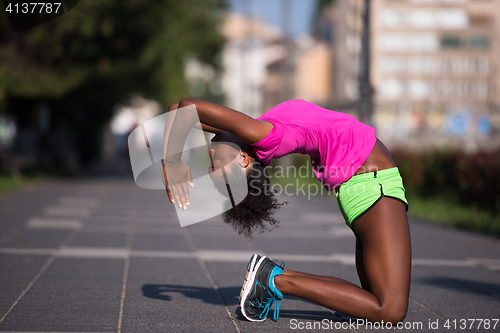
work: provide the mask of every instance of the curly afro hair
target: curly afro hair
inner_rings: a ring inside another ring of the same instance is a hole
[[[277,227],[279,222],[273,215],[283,206],[289,202],[278,203],[274,193],[270,190],[270,180],[265,167],[261,162],[254,162],[246,175],[248,190],[248,195],[237,205],[233,208],[226,210],[222,216],[225,223],[232,225],[237,232],[244,235],[247,239],[251,239],[254,231],[261,233],[265,231],[271,231],[273,227]],[[227,178],[237,177],[237,173],[242,171],[242,169],[237,170],[238,166],[233,166],[225,173]],[[225,208],[232,207],[229,199],[225,204]],[[225,188],[225,184],[216,184],[219,189]],[[222,193],[228,192],[223,190]]]

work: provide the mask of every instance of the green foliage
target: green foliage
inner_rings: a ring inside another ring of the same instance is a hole
[[[500,151],[469,154],[463,152],[443,151],[428,152],[415,154],[404,151],[397,151],[392,153],[395,161],[400,170],[408,193],[416,198],[417,206],[412,209],[417,215],[424,216],[485,232],[493,234],[500,234]],[[410,202],[410,211],[412,206]]]
[[[323,15],[324,11],[330,7],[335,4],[335,0],[317,0],[317,2],[314,14],[312,20],[313,31],[315,35],[318,35],[320,30],[321,20],[321,16]]]
[[[41,101],[49,102],[52,112],[53,128],[61,119],[69,124],[77,142],[83,162],[98,157],[100,128],[111,116],[113,105],[135,94],[158,100],[166,106],[188,95],[188,89],[184,77],[184,62],[189,57],[196,57],[202,61],[217,65],[216,58],[224,41],[217,30],[227,6],[223,0],[84,0],[66,14],[48,23],[17,33],[12,33],[4,16],[0,20],[0,107],[14,114],[18,120],[33,117],[27,114],[27,107],[16,107],[28,101],[32,102],[29,108],[35,110]]]
[[[27,176],[19,176],[21,175],[13,176],[0,174],[0,193],[8,192],[16,190],[24,187],[35,182],[43,180],[47,176],[39,173],[31,174]]]
[[[407,188],[415,193],[425,197],[439,196],[446,197],[458,203],[478,207],[492,211],[500,211],[500,152],[480,152],[473,154],[461,152],[438,151],[430,153],[411,154],[407,152],[399,151],[392,154],[401,172]]]
[[[447,198],[439,197],[423,197],[410,192],[406,194],[409,202],[409,215],[419,217],[446,224],[455,226],[466,229],[481,232],[493,236],[500,236],[500,214],[486,210],[469,207],[465,205],[454,203]]]
[[[26,183],[25,179],[21,178],[17,178],[9,176],[0,175],[0,193],[5,192],[11,191],[17,189],[21,187]]]
[[[44,99],[62,97],[90,80],[100,79],[111,80],[124,94],[139,93],[158,98],[166,104],[187,94],[183,78],[183,64],[186,57],[193,54],[206,61],[212,62],[224,40],[216,31],[224,5],[220,1],[192,0],[175,1],[133,0],[89,0],[80,2],[73,10],[52,22],[15,34],[11,33],[5,21],[0,25],[0,81],[6,94],[16,97]]]

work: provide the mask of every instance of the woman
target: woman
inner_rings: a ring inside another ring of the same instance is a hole
[[[409,229],[406,212],[407,206],[401,178],[387,149],[375,136],[374,129],[359,122],[349,115],[328,110],[302,100],[287,101],[275,107],[256,119],[226,107],[199,100],[187,98],[171,106],[170,110],[195,105],[203,129],[217,134],[215,140],[235,143],[241,148],[236,158],[239,168],[247,174],[250,183],[255,179],[259,185],[248,186],[249,194],[245,200],[224,216],[225,221],[231,223],[242,233],[249,235],[255,229],[266,229],[265,221],[273,225],[277,222],[272,216],[279,206],[270,191],[256,191],[269,185],[263,168],[273,159],[292,153],[308,154],[316,176],[327,190],[335,190],[341,212],[356,238],[356,267],[362,287],[338,278],[316,275],[288,270],[263,256],[253,255],[249,263],[240,298],[242,313],[250,321],[261,321],[266,319],[270,307],[275,304],[274,320],[279,316],[279,301],[285,294],[303,298],[337,311],[373,322],[390,322],[394,324],[403,320],[406,315],[410,288],[411,250]],[[186,182],[193,186],[188,167],[180,160],[180,154],[165,158],[166,181],[169,199],[185,209],[189,204],[189,193]],[[223,153],[225,144],[211,152],[213,171],[232,161],[234,155]],[[171,131],[181,133],[194,124],[178,125],[175,121]],[[168,144],[178,151],[182,151],[183,139]],[[232,170],[224,173],[229,175],[238,170]]]

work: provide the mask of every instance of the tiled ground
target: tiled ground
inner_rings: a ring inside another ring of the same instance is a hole
[[[138,189],[130,178],[96,178],[92,179],[43,182],[17,192],[0,195],[0,332],[271,332],[296,331],[304,325],[303,331],[328,330],[322,320],[332,321],[333,328],[341,326],[345,317],[313,303],[288,296],[280,304],[280,320],[276,322],[251,323],[243,319],[238,306],[238,296],[248,259],[255,251],[286,261],[287,268],[325,275],[334,275],[358,283],[353,263],[354,238],[343,222],[334,200],[322,198],[289,197],[290,204],[280,211],[281,227],[247,241],[217,218],[184,228],[179,227],[173,207],[168,202],[164,192]],[[488,330],[476,320],[473,328],[460,329],[462,319],[500,319],[500,240],[411,220],[414,263],[412,274],[411,300],[404,332],[416,332],[493,331],[494,320]],[[339,331],[377,332],[382,330],[351,327]],[[452,320],[450,330],[443,326],[446,320]],[[438,321],[439,329],[428,328]],[[500,322],[495,329],[500,331]]]

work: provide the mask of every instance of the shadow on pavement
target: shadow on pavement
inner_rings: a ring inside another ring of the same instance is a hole
[[[456,278],[435,277],[431,277],[420,280],[423,283],[433,285],[438,287],[452,289],[456,290],[470,293],[475,294],[484,294],[493,295],[500,294],[500,284],[497,284]]]
[[[149,298],[167,301],[171,301],[173,298],[172,294],[181,293],[184,297],[188,297],[193,299],[197,299],[210,304],[221,305],[221,299],[215,289],[206,287],[199,287],[175,285],[157,284],[146,284],[141,287],[144,296]],[[325,319],[331,320],[336,323],[340,319],[331,312],[326,310],[324,311],[282,310],[280,312],[280,318],[284,318],[313,321],[321,321]],[[230,306],[239,305],[239,295],[241,287],[233,287],[219,288],[219,291],[223,298],[225,305]],[[246,321],[238,306],[236,313],[238,320]]]
[[[206,303],[221,305],[221,300],[215,289],[206,287],[199,287],[175,285],[146,284],[142,286],[142,291],[144,296],[150,298],[168,301],[172,300],[171,293],[180,293],[187,297],[201,300]],[[241,287],[233,287],[219,288],[219,291],[224,299],[225,305],[235,305],[239,304],[239,294]]]

